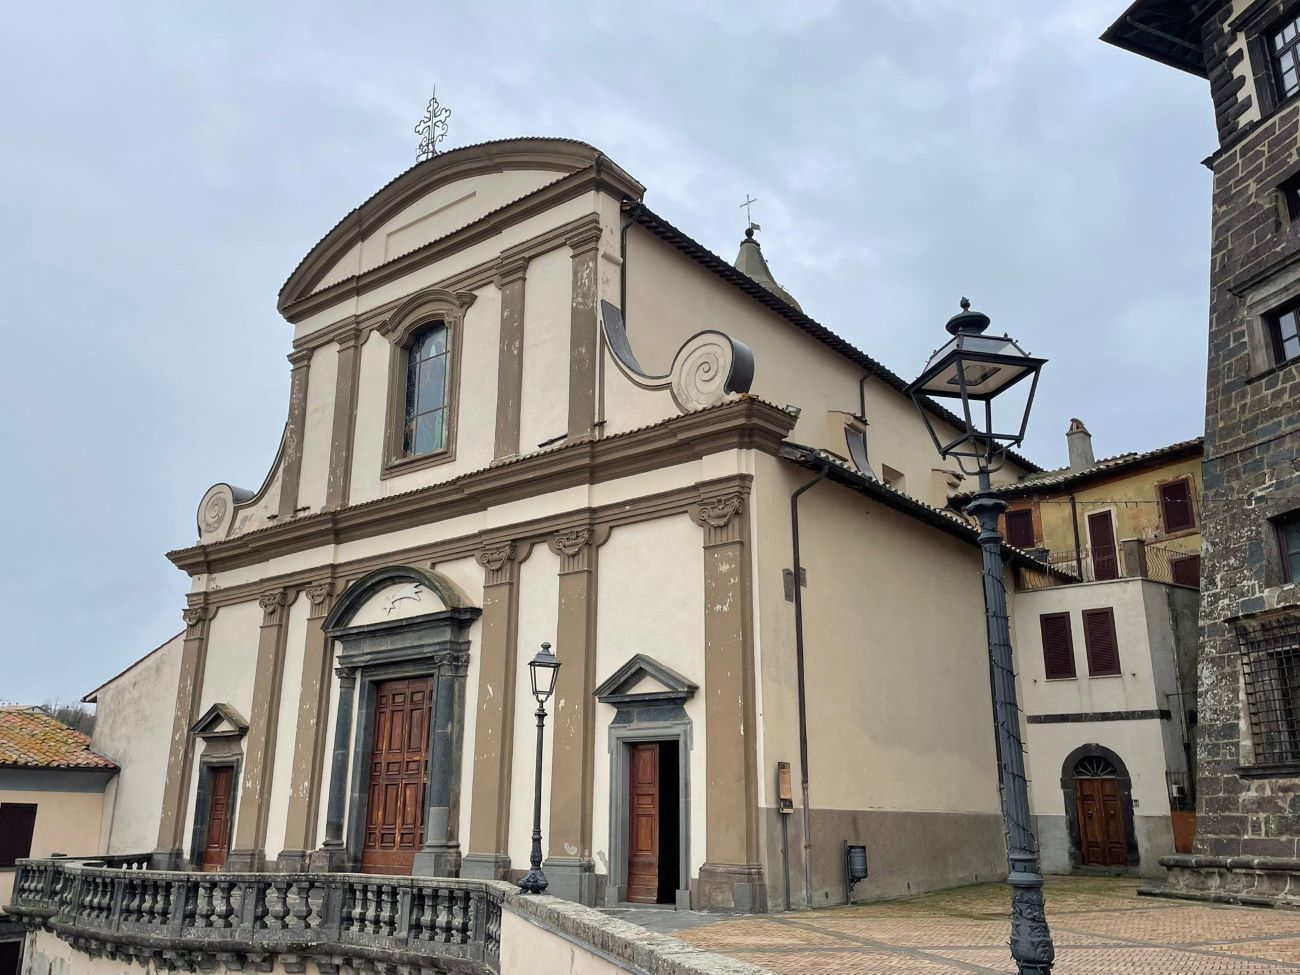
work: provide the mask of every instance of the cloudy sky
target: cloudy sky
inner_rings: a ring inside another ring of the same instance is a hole
[[[271,461],[286,413],[290,328],[275,313],[276,290],[304,253],[340,216],[414,161],[414,125],[433,85],[453,114],[448,147],[515,135],[563,135],[594,143],[645,184],[651,207],[730,260],[745,228],[739,203],[750,193],[772,271],[812,315],[908,378],[918,370],[963,293],[1036,353],[1050,357],[1025,453],[1049,467],[1065,462],[1064,431],[1071,415],[1088,422],[1100,455],[1161,445],[1202,431],[1210,179],[1200,162],[1214,147],[1206,83],[1097,41],[1128,0],[748,0],[742,3],[167,2],[39,2],[10,7],[1,25],[0,259],[7,308],[0,427],[7,462],[0,483],[0,604],[5,620],[0,701],[74,700],[179,629],[186,579],[162,554],[193,542],[196,502],[216,480],[257,487]]]

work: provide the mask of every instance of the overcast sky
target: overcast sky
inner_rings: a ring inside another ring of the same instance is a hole
[[[286,414],[291,329],[275,312],[276,291],[302,256],[342,215],[414,161],[413,129],[433,84],[453,114],[447,147],[526,134],[589,140],[646,185],[648,204],[729,261],[735,257],[750,193],[769,265],[808,313],[909,379],[920,369],[962,293],[1035,353],[1049,356],[1025,453],[1048,467],[1064,463],[1067,419],[1079,415],[1093,431],[1098,456],[1155,447],[1202,432],[1210,178],[1200,162],[1214,147],[1210,96],[1204,81],[1106,46],[1096,39],[1129,0],[749,0],[743,3],[424,3],[42,2],[10,6],[0,25],[0,227],[6,313],[0,423],[4,445],[0,701],[75,700],[178,630],[187,579],[162,554],[194,542],[196,503],[217,480],[257,488],[271,462]]]

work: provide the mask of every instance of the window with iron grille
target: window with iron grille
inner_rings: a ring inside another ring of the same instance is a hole
[[[1111,607],[1085,610],[1082,614],[1086,653],[1089,666],[1089,675],[1093,677],[1120,675],[1120,671],[1114,613]]]
[[[1076,673],[1072,641],[1070,616],[1067,612],[1040,615],[1040,627],[1043,647],[1045,675],[1046,679],[1076,679]]]
[[[1300,582],[1300,512],[1292,512],[1275,520],[1281,556],[1284,581],[1289,583]]]
[[[1255,763],[1261,765],[1290,764],[1300,762],[1300,616],[1290,616],[1247,625],[1239,631],[1242,659],[1242,668],[1250,719]]]
[[[1032,549],[1035,544],[1032,509],[1021,509],[1007,512],[1005,516],[1007,542],[1012,546],[1023,549]]]
[[[1300,172],[1281,182],[1278,188],[1284,199],[1290,219],[1294,222],[1300,221]]]
[[[1279,88],[1279,100],[1284,101],[1300,93],[1300,14],[1283,24],[1270,36],[1270,52]]]
[[[37,809],[37,804],[7,802],[0,804],[0,867],[12,867],[16,865],[16,861],[30,856]]]
[[[1195,527],[1195,520],[1191,494],[1191,479],[1184,478],[1180,480],[1161,485],[1158,490],[1161,513],[1165,532],[1170,533],[1184,531]]]
[[[1275,360],[1280,365],[1300,358],[1300,301],[1296,301],[1267,316],[1268,323],[1272,341]]]

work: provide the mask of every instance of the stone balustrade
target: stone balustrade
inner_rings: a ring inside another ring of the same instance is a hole
[[[322,974],[349,969],[416,972],[499,973],[501,910],[509,885],[448,879],[301,873],[191,873],[147,870],[148,854],[140,856],[19,861],[9,912],[31,929],[45,929],[92,957],[130,959],[162,969],[305,971],[309,959]]]

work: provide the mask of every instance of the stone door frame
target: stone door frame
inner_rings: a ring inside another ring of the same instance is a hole
[[[1096,743],[1089,743],[1074,749],[1065,759],[1062,765],[1061,784],[1064,796],[1069,858],[1072,870],[1085,866],[1083,857],[1081,825],[1079,821],[1075,769],[1081,759],[1089,757],[1099,757],[1109,761],[1116,771],[1115,778],[1119,788],[1124,825],[1127,866],[1131,872],[1140,866],[1140,854],[1137,841],[1131,777],[1125,764],[1117,753]]]

